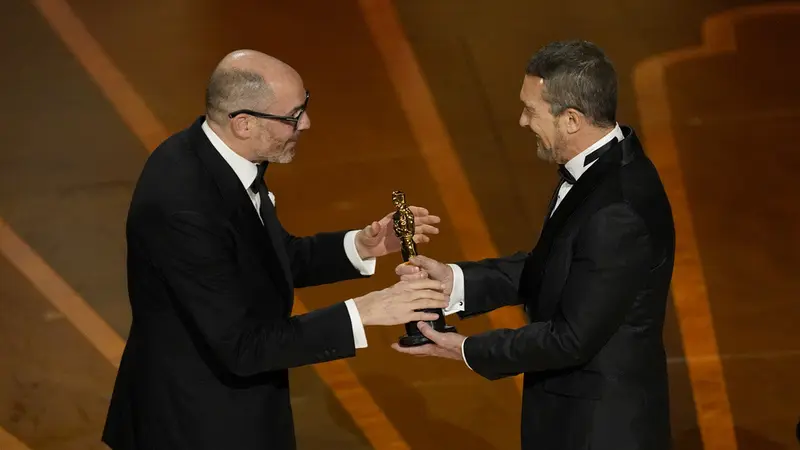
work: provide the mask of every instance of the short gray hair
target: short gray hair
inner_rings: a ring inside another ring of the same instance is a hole
[[[212,121],[219,123],[224,121],[227,114],[239,109],[257,109],[267,103],[273,95],[272,89],[259,73],[234,68],[218,69],[212,73],[206,89],[206,113]]]
[[[543,99],[549,103],[551,114],[557,115],[569,108],[573,108],[584,114],[596,126],[612,126],[616,121],[617,95],[617,75],[612,63],[598,46],[590,42],[577,40],[548,43],[534,54],[527,65],[526,74],[544,79]]]

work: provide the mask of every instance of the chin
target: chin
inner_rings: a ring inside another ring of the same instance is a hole
[[[284,164],[289,163],[293,160],[295,156],[294,141],[288,141],[283,147],[280,152],[275,151],[271,151],[267,159],[271,162],[277,164]]]
[[[285,150],[285,152],[278,158],[278,162],[281,163],[286,164],[292,162],[295,156],[295,152],[293,147]]]
[[[537,154],[538,158],[546,162],[552,162],[553,160],[551,152],[542,145],[540,141],[537,141]]]

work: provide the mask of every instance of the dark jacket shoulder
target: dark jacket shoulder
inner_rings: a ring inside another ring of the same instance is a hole
[[[139,178],[133,195],[130,213],[133,217],[138,214],[151,214],[168,215],[183,211],[192,211],[207,215],[218,215],[227,211],[230,207],[226,206],[214,180],[197,153],[197,146],[211,143],[202,143],[202,139],[208,140],[201,130],[194,125],[169,137],[156,148],[147,159]]]

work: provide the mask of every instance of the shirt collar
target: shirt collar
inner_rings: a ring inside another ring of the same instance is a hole
[[[565,165],[565,167],[573,177],[577,180],[590,166],[596,162],[596,160],[586,166],[584,166],[585,157],[593,151],[603,146],[615,137],[621,142],[623,139],[623,133],[618,123],[614,129],[592,145],[568,161]]]
[[[249,189],[256,178],[258,173],[258,166],[235,152],[226,144],[220,138],[210,127],[205,120],[201,127],[211,143],[214,147],[233,170],[243,185],[245,189]]]

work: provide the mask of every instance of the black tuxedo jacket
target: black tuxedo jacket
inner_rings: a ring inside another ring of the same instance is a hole
[[[286,232],[277,221],[269,198],[262,198],[270,215],[264,222],[276,224],[270,231],[262,224],[243,184],[202,132],[202,116],[190,127],[165,140],[149,157],[134,191],[127,221],[128,288],[132,312],[132,324],[115,385],[102,441],[116,450],[255,450],[296,448],[290,402],[288,368],[353,356],[355,352],[351,321],[344,302],[292,318],[293,289],[361,277],[346,256],[343,244],[344,232],[319,234],[311,237],[295,237]]]
[[[561,450],[659,450],[669,448],[670,437],[666,359],[662,339],[662,330],[674,260],[675,239],[671,208],[656,169],[643,152],[639,139],[629,127],[623,127],[624,140],[612,146],[581,176],[546,223],[532,252],[477,262],[459,263],[465,278],[465,317],[508,305],[523,304],[532,323],[521,328],[493,330],[467,339],[464,345],[465,360],[478,373],[490,380],[525,373],[522,419],[522,445],[524,449]]]

